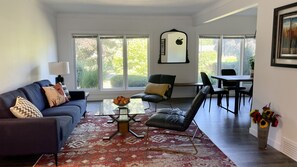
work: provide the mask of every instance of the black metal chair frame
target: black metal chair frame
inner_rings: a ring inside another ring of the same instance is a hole
[[[184,134],[169,133],[165,133],[171,135],[187,136],[192,145],[194,149],[194,153],[181,151],[170,149],[167,148],[169,147],[148,148],[149,150],[156,151],[164,151],[174,153],[191,154],[195,154],[199,153],[195,145],[194,140],[196,137],[197,132],[200,130],[201,134],[198,138],[200,138],[204,135],[202,131],[199,129],[198,125],[194,119],[199,109],[207,95],[209,91],[209,86],[207,86],[202,88],[196,96],[192,103],[191,107],[186,111],[183,111],[177,108],[175,109],[165,109],[158,111],[150,117],[146,123],[147,129],[145,143],[148,144],[149,134],[149,128],[152,127],[162,129],[168,129],[170,130],[182,132]],[[195,124],[196,128],[193,135],[189,135],[187,131],[186,131],[192,122]]]
[[[252,102],[253,90],[253,84],[252,84],[249,90],[240,90],[239,93],[239,107],[241,104],[241,99],[243,99],[243,105],[245,105],[245,95],[248,95],[249,96],[250,108],[250,110],[252,106]]]

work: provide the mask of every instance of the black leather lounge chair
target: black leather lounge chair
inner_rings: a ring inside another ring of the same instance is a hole
[[[131,96],[131,98],[142,98],[143,101],[147,101],[151,107],[151,103],[155,104],[155,112],[157,108],[157,105],[159,102],[168,101],[172,98],[171,97],[173,89],[176,76],[175,75],[159,74],[155,74],[150,76],[148,81],[149,83],[160,84],[170,84],[169,88],[168,89],[165,93],[165,96],[163,96],[156,94],[147,93],[145,92],[137,94]],[[171,106],[171,103],[168,104]]]
[[[201,105],[205,99],[209,91],[209,86],[204,86],[199,92],[194,99],[192,103],[190,108],[186,111],[183,111],[177,108],[176,109],[166,108],[161,109],[151,116],[145,124],[147,127],[147,132],[146,143],[148,143],[149,133],[149,127],[153,127],[172,130],[177,131],[184,132],[191,142],[195,150],[194,155],[198,152],[196,147],[193,141],[195,138],[196,133],[199,128],[197,124],[196,123],[197,127],[192,138],[188,135],[186,131],[192,122]],[[162,147],[163,148],[148,148],[151,150],[162,151],[166,151],[178,153],[189,153],[187,152],[178,151],[174,150],[166,149]]]

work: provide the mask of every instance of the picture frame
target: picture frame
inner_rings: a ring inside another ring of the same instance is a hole
[[[271,62],[271,66],[297,68],[297,3],[292,3],[294,4],[291,4],[280,7],[274,9],[273,31],[272,38],[272,43]]]
[[[160,47],[161,53],[161,55],[166,55],[166,39],[161,39],[160,45],[161,49]]]

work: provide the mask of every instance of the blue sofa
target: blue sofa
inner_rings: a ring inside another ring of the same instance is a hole
[[[50,108],[46,97],[42,87],[51,85],[50,80],[41,80],[12,91],[1,94],[0,95],[0,155],[4,156],[19,155],[42,154],[54,154],[55,156],[56,166],[58,162],[57,154],[66,141],[69,136],[80,120],[85,114],[87,105],[84,91],[70,91],[71,100],[59,106]],[[10,112],[10,107],[14,106],[17,96],[20,96],[30,101],[40,110],[43,115],[43,118],[27,118],[23,119],[17,118]]]

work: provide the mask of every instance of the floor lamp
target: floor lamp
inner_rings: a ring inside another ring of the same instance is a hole
[[[49,62],[49,73],[52,75],[58,75],[55,79],[56,83],[62,82],[60,83],[64,84],[64,78],[60,75],[68,74],[70,73],[69,66],[69,62]]]

